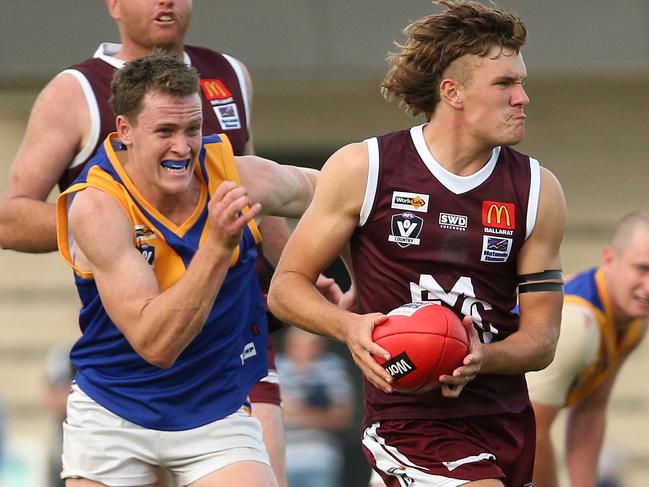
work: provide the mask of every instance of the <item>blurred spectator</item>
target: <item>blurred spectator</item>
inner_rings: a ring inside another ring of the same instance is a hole
[[[340,485],[344,458],[339,434],[351,425],[353,412],[353,397],[351,381],[343,359],[326,350],[328,341],[323,337],[306,332],[296,327],[289,327],[285,334],[285,350],[276,358],[281,381],[286,434],[286,452],[289,487],[336,487]]]
[[[65,483],[60,477],[62,466],[61,454],[62,442],[62,424],[66,417],[67,398],[71,390],[71,384],[75,374],[74,368],[69,358],[71,343],[54,344],[49,350],[46,358],[45,367],[46,388],[43,399],[45,406],[53,419],[53,426],[54,436],[51,440],[48,461],[48,487],[64,487]]]

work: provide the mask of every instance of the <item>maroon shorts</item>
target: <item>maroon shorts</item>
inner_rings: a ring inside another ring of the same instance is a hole
[[[508,487],[531,487],[535,448],[535,423],[532,407],[528,406],[523,412],[484,416],[439,420],[386,420],[366,426],[362,440],[364,452],[370,464],[383,478],[387,487],[398,487],[412,484],[431,487],[442,485],[450,487],[472,481],[487,479],[499,479]]]
[[[275,361],[275,351],[271,334],[268,337],[268,345],[267,349],[268,355],[268,367],[269,371],[267,376],[262,379],[256,384],[252,388],[249,394],[250,403],[267,403],[274,404],[279,406],[281,402],[280,389]]]

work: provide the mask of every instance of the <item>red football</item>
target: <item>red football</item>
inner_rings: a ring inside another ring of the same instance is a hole
[[[392,358],[386,362],[378,357],[374,357],[390,374],[394,380],[393,385],[396,391],[408,393],[421,393],[439,386],[438,379],[440,375],[451,374],[453,370],[460,366],[469,349],[467,333],[460,318],[449,308],[436,304],[417,302],[403,305],[387,314],[388,319],[373,330],[373,341],[389,352]]]

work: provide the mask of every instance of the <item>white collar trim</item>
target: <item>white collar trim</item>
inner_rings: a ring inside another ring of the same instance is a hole
[[[487,180],[494,170],[500,153],[501,147],[495,147],[492,151],[492,155],[486,164],[474,174],[467,176],[460,176],[453,173],[444,168],[433,156],[427,146],[423,134],[424,124],[410,128],[410,131],[413,142],[418,153],[424,163],[435,178],[450,191],[456,194],[463,194],[477,187]]]
[[[93,57],[101,59],[117,69],[121,69],[126,62],[115,57],[122,49],[122,44],[106,42],[99,45],[98,49],[95,52]],[[183,52],[183,58],[186,65],[191,66],[191,61],[189,55],[185,52]]]

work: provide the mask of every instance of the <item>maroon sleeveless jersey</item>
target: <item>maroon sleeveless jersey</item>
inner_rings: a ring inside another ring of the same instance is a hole
[[[420,301],[443,303],[462,315],[471,315],[482,342],[500,341],[518,329],[518,317],[512,310],[516,304],[517,257],[522,245],[533,229],[538,205],[540,173],[538,162],[507,147],[495,148],[487,164],[474,175],[463,177],[451,173],[438,164],[430,153],[423,138],[422,126],[367,140],[370,157],[368,182],[360,223],[351,240],[354,273],[357,278],[360,311],[385,313],[405,303]],[[385,394],[365,380],[366,420],[461,417],[520,411],[529,403],[524,375],[480,375],[464,388],[458,399],[443,398],[439,389],[416,395],[396,393]]]
[[[243,155],[249,135],[247,125],[247,111],[244,93],[245,88],[241,86],[238,75],[230,61],[222,54],[206,48],[194,46],[185,46],[185,57],[193,67],[197,69],[201,79],[201,93],[203,105],[203,136],[215,133],[226,133],[231,143],[235,155]],[[109,55],[101,54],[103,44],[93,58],[87,60],[70,68],[79,72],[85,77],[94,95],[98,114],[89,106],[91,117],[98,117],[99,130],[94,145],[85,158],[72,164],[63,174],[58,184],[61,191],[65,190],[78,176],[86,164],[94,155],[108,134],[115,131],[115,116],[109,103],[111,92],[111,82],[114,72],[124,63]]]

